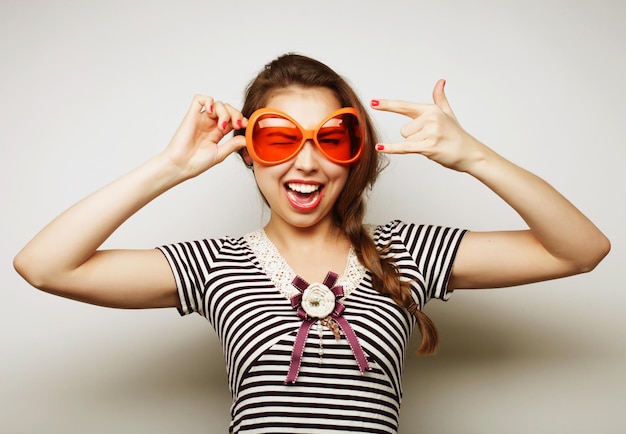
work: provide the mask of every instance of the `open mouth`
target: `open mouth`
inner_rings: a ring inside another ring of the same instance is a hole
[[[293,207],[300,210],[309,210],[316,207],[321,200],[323,187],[321,184],[295,183],[286,183],[287,198]]]

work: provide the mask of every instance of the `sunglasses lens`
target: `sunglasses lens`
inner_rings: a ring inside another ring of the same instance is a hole
[[[302,141],[302,133],[298,127],[291,121],[277,114],[266,114],[259,117],[254,125],[252,139],[252,143],[255,151],[259,158],[267,162],[274,162],[289,158],[298,148]]]
[[[351,113],[342,113],[332,118],[323,124],[319,129],[317,133],[317,141],[321,149],[330,159],[340,163],[351,161],[360,154],[362,145],[362,139],[357,116]]]

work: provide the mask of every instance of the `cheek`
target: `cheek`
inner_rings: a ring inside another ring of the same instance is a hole
[[[330,166],[326,168],[326,173],[329,179],[333,181],[339,188],[343,188],[347,180],[350,171],[349,167],[337,165],[330,163]]]
[[[284,171],[281,167],[283,165],[271,166],[264,166],[254,163],[254,174],[257,186],[263,195],[268,199],[271,194],[281,187],[279,181]]]
[[[269,181],[267,175],[264,171],[256,169],[254,170],[255,178],[258,189],[259,189],[265,196],[269,187]]]

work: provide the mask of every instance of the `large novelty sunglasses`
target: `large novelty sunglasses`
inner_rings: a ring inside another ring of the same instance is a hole
[[[313,130],[306,130],[294,119],[285,113],[271,108],[263,108],[256,111],[249,118],[245,133],[247,149],[251,157],[260,164],[267,165],[276,165],[287,161],[295,157],[300,152],[307,140],[312,140],[319,151],[329,160],[338,164],[351,164],[360,157],[363,146],[363,136],[356,110],[350,107],[338,109],[326,118]]]

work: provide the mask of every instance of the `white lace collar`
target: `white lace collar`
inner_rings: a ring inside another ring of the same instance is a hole
[[[245,240],[248,244],[258,260],[262,269],[272,282],[277,289],[288,299],[299,293],[298,289],[291,285],[296,275],[284,258],[280,254],[278,250],[265,233],[263,229],[259,229],[244,236]],[[350,248],[348,255],[346,267],[343,274],[339,278],[337,284],[342,285],[345,296],[346,297],[356,288],[366,273],[366,269],[358,260],[352,248]]]

